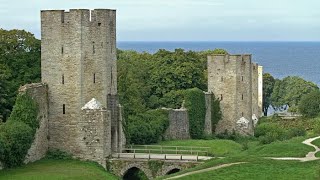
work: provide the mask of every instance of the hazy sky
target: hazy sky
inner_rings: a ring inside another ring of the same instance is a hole
[[[74,9],[83,8],[87,9],[102,8],[117,9],[117,28],[118,40],[123,41],[274,41],[320,41],[320,0],[0,0],[0,28],[9,29],[16,28],[30,31],[40,38],[40,10],[45,9]]]

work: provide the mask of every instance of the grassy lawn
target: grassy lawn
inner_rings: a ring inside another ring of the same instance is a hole
[[[259,145],[259,143],[257,142],[249,142],[248,145],[249,146],[248,150],[245,151],[241,154],[246,155],[264,157],[305,157],[306,154],[311,151],[314,151],[314,148],[301,143],[307,138],[305,137],[297,137],[289,140],[283,141],[277,141],[270,144],[263,145]]]
[[[224,168],[206,172],[198,174],[191,175],[180,178],[181,179],[208,179],[235,180],[233,179],[242,180],[253,179],[257,180],[274,179],[287,180],[316,179],[320,179],[320,161],[305,162],[291,161],[286,161],[264,160],[260,159],[244,164],[236,165]]]
[[[320,147],[320,139],[317,139],[311,142],[311,143],[319,147]]]
[[[84,180],[91,179],[95,180],[106,179],[110,180],[115,179],[119,179],[115,176],[114,176],[107,172],[101,167],[93,163],[89,162],[85,162],[74,160],[40,160],[40,161],[23,166],[18,168],[0,171],[0,180],[38,180],[42,179],[49,180],[58,180],[56,179],[62,180],[66,179],[71,180]]]
[[[205,147],[209,147],[209,154],[211,154],[215,156],[225,156],[237,154],[241,152],[242,150],[242,145],[233,141],[229,140],[226,140],[216,139],[214,140],[184,140],[168,141],[164,141],[158,144],[158,145],[169,146],[186,146]]]

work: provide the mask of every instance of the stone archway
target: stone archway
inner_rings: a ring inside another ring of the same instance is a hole
[[[172,165],[173,166],[168,166],[162,169],[161,177],[162,176],[167,175],[179,172],[180,171],[184,169],[180,166]]]
[[[143,177],[147,177],[144,172],[140,169],[136,167],[131,167],[133,168],[128,169],[124,174],[122,178],[124,180],[135,180],[146,179]]]
[[[126,178],[124,177],[132,174],[130,173],[137,173],[139,171],[143,172],[147,177],[148,179],[152,179],[153,177],[151,171],[147,168],[146,168],[142,165],[138,163],[131,163],[133,164],[129,164],[122,169],[120,175],[122,176],[120,177]]]
[[[176,173],[180,171],[180,169],[176,168],[175,168],[171,170],[166,173],[166,175],[168,175]]]

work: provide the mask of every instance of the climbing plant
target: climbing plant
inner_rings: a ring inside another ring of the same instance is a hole
[[[193,89],[189,89],[185,90],[184,94],[185,106],[188,110],[189,122],[189,126],[190,134],[191,138],[196,139],[198,139],[203,138],[204,132],[204,127],[206,111],[205,100],[205,96],[202,90],[201,90],[197,88],[191,88]]]

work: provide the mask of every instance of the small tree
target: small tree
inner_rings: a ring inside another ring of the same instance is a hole
[[[269,106],[271,105],[271,97],[275,83],[275,79],[274,78],[271,74],[267,73],[266,73],[264,74],[263,75],[263,108],[264,116],[267,116]]]
[[[303,116],[308,117],[315,117],[319,115],[320,111],[320,91],[314,91],[310,93],[304,96],[303,96],[298,108],[299,108],[299,111]]]

